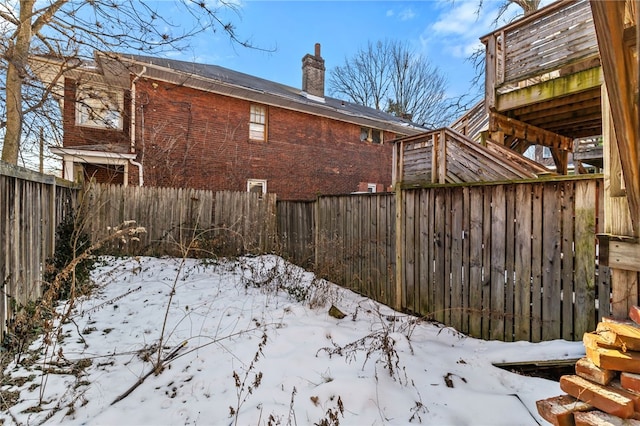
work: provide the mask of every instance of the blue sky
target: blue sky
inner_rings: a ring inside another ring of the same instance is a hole
[[[483,89],[472,88],[470,82],[474,75],[473,66],[467,59],[471,52],[480,45],[479,38],[496,28],[493,24],[500,2],[496,0],[485,0],[482,10],[477,14],[478,0],[386,1],[299,1],[244,0],[238,3],[238,14],[230,13],[225,14],[235,25],[240,38],[250,40],[253,45],[272,51],[266,52],[234,45],[222,30],[215,34],[208,33],[193,40],[189,49],[181,52],[167,52],[166,56],[177,59],[218,65],[295,87],[301,87],[301,58],[308,53],[313,53],[315,43],[320,43],[327,72],[342,64],[370,41],[393,39],[405,41],[416,51],[424,55],[441,70],[448,80],[447,92],[451,95],[459,95]],[[508,15],[512,16],[518,9],[514,6]]]

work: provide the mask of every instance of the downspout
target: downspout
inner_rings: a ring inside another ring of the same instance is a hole
[[[131,108],[130,131],[130,150],[133,154],[135,152],[136,136],[136,82],[142,75],[146,73],[148,67],[144,66],[143,67],[140,73],[135,75],[135,76],[131,83],[132,87],[131,92]],[[143,186],[144,182],[143,173],[143,167],[141,163],[137,162],[133,159],[129,159],[130,163],[138,168],[138,178],[139,186]]]

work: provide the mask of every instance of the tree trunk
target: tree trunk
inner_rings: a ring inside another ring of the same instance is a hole
[[[20,0],[20,24],[15,42],[8,50],[8,64],[6,86],[6,99],[7,121],[1,160],[13,164],[17,164],[22,131],[22,88],[25,77],[32,34],[31,24],[35,0]]]

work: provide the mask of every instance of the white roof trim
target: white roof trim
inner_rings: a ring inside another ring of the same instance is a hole
[[[135,160],[137,154],[133,153],[123,153],[109,152],[86,150],[74,148],[64,148],[58,147],[49,149],[52,153],[62,157],[66,160],[69,160],[80,163],[103,164],[125,164],[130,160]]]

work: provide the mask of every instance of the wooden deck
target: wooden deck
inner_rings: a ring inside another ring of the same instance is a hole
[[[481,39],[486,47],[485,95],[487,111],[494,115],[493,123],[500,123],[508,119],[522,127],[528,126],[527,138],[509,133],[509,128],[490,126],[489,130],[495,140],[501,138],[503,143],[520,152],[533,144],[548,146],[552,149],[558,170],[566,170],[566,154],[572,150],[572,139],[602,135],[602,119],[601,96],[603,78],[598,46],[590,4],[587,0],[561,0],[526,17],[491,33]],[[541,133],[551,133],[566,139],[561,147],[550,145],[544,141],[552,139],[537,137]]]

